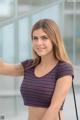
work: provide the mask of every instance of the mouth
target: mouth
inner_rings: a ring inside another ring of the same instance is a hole
[[[38,50],[42,50],[46,48],[37,48]]]
[[[46,48],[39,48],[36,50],[42,51]]]

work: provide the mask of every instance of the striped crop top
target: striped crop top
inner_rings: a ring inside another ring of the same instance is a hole
[[[73,76],[73,70],[72,66],[68,63],[64,62],[58,62],[56,66],[48,73],[45,75],[41,77],[39,77],[35,76],[34,72],[34,68],[36,67],[34,67],[27,69],[28,66],[32,64],[32,60],[27,60],[25,61],[24,61],[21,63],[24,69],[24,77],[21,85],[20,90],[24,103],[24,105],[30,106],[41,107],[45,107],[45,108],[49,107],[51,101],[52,95],[53,95],[56,83],[57,80],[62,77],[66,75],[71,75],[73,79],[74,74]],[[61,108],[62,110],[62,107]]]

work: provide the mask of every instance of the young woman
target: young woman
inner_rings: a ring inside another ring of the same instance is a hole
[[[0,64],[0,74],[7,75],[17,76],[24,75],[24,76],[20,89],[21,93],[24,103],[24,105],[28,106],[29,116],[28,120],[63,120],[62,115],[63,106],[65,99],[66,96],[71,86],[74,75],[73,72],[73,68],[70,62],[64,47],[63,39],[62,38],[59,29],[57,25],[53,20],[49,19],[42,19],[40,20],[34,24],[31,35],[32,37],[32,46],[34,59],[26,60],[17,65],[13,64],[9,64],[2,62]]]

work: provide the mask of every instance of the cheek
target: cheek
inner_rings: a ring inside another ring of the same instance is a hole
[[[53,49],[53,45],[52,42],[48,42],[47,45],[50,49]]]
[[[34,41],[33,43],[32,41],[32,47],[36,46],[35,45]]]
[[[36,46],[36,44],[32,43],[32,49],[35,50]]]

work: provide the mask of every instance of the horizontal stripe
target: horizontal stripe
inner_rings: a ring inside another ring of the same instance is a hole
[[[31,59],[30,61],[28,60],[27,62],[27,59],[24,63],[24,60],[21,64],[23,65],[24,71],[24,78],[23,80],[20,88],[21,94],[23,98],[24,103],[25,105],[38,106],[43,106],[43,107],[45,106],[46,107],[50,105],[51,98],[54,93],[55,88],[57,80],[58,79],[61,77],[66,76],[64,75],[69,75],[74,76],[73,69],[71,65],[65,62],[60,62],[56,65],[55,69],[53,69],[48,73],[47,74],[42,76],[43,77],[36,77],[34,73],[34,67],[33,67],[29,69],[26,68],[29,67],[32,63]]]

